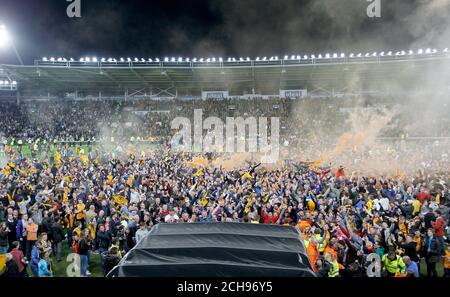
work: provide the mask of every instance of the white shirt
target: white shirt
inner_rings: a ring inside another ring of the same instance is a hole
[[[165,219],[164,219],[166,223],[169,222],[173,222],[178,220],[179,218],[177,214],[174,214],[174,216],[172,216],[169,214],[165,216]]]
[[[383,198],[381,198],[380,201],[381,206],[385,211],[389,210],[389,199],[385,197]]]

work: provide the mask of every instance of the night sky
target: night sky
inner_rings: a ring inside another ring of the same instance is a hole
[[[294,54],[323,53],[328,52],[403,49],[425,47],[447,47],[450,42],[449,0],[381,0],[382,18],[367,18],[366,8],[369,3],[365,0],[213,0],[186,0],[182,1],[168,0],[82,0],[82,18],[67,18],[66,8],[69,3],[64,0],[0,0],[0,22],[6,25],[14,39],[15,44],[26,64],[32,64],[34,59],[46,56],[79,58],[85,56],[146,58],[171,56],[192,57],[220,56],[225,57],[248,57]],[[0,63],[17,63],[13,51],[7,48],[0,50]]]

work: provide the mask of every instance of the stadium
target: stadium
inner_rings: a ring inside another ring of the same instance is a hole
[[[432,47],[320,52],[316,51],[262,56],[221,56],[216,55],[131,57],[87,55],[77,58],[66,56],[35,57],[24,64],[16,48],[11,44],[19,62],[0,62],[0,274],[11,277],[131,277],[449,277],[450,265],[448,235],[450,191],[450,103],[450,53],[447,47]],[[0,29],[0,42],[10,43],[9,28],[3,25]]]

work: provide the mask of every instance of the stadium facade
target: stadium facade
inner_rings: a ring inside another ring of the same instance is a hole
[[[238,97],[328,97],[385,93],[393,95],[397,92],[449,92],[450,85],[445,76],[445,70],[450,68],[450,56],[448,49],[440,50],[429,49],[425,50],[356,54],[296,55],[292,56],[250,59],[246,58],[221,60],[213,58],[202,59],[165,58],[161,59],[83,58],[77,60],[61,58],[45,58],[35,61],[34,65],[0,65],[0,97],[21,100],[76,99],[93,99],[120,98],[126,100],[136,98],[150,98],[155,99],[178,98],[194,99],[199,98]],[[430,74],[441,79],[436,79],[424,89],[421,82],[429,80]]]

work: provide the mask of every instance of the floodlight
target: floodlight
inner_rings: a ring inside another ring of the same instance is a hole
[[[223,62],[223,61],[222,57],[219,57],[219,62]]]
[[[256,61],[259,61],[261,59],[258,57],[257,56]]]
[[[315,59],[316,58],[314,54],[312,56],[311,54],[311,59]]]
[[[263,59],[261,60],[266,61],[267,59],[267,57],[263,57]]]
[[[354,53],[351,53],[349,57],[352,58],[354,57]]]
[[[345,53],[341,53],[340,56],[341,58],[345,58]]]
[[[157,62],[160,62],[159,58],[155,58],[156,63]]]
[[[154,61],[150,58],[149,57],[148,62],[152,62]]]
[[[389,56],[393,55],[392,54],[392,51],[390,51],[386,54]]]
[[[442,51],[445,53],[449,52],[448,51],[448,48],[446,48]]]
[[[370,53],[366,53],[365,56],[365,57],[369,57],[370,55]]]
[[[204,58],[200,58],[199,61],[199,62],[203,62],[204,60]]]
[[[120,62],[124,62],[124,60],[121,56],[120,61]]]
[[[431,53],[431,49],[429,48],[427,48],[426,51],[427,54],[430,54]]]
[[[53,58],[52,56],[50,59],[51,62],[54,62],[55,60],[54,56]]]
[[[182,62],[183,61],[182,57],[179,57],[178,60],[178,62]]]
[[[414,53],[414,51],[412,50],[410,50],[408,51],[409,55],[413,55]]]
[[[105,62],[107,60],[105,58],[101,58],[101,62]]]
[[[250,58],[248,57],[245,59],[248,61],[250,61]]]
[[[289,60],[289,58],[286,54],[286,56],[284,56],[284,60]]]
[[[48,61],[47,57],[43,57],[42,61],[43,60],[44,61]]]
[[[90,62],[90,58],[88,57],[86,57],[85,60],[86,62]]]
[[[0,25],[0,47],[7,46],[5,45],[9,43],[10,38],[5,26],[4,25]]]
[[[93,57],[92,60],[93,62],[97,62],[97,58],[95,57]]]
[[[359,53],[357,56],[357,57],[361,57],[362,55],[362,53]]]
[[[438,53],[437,52],[437,50],[436,49],[432,49],[432,54]]]
[[[418,52],[418,54],[423,54],[423,49],[419,49]]]
[[[385,54],[384,50],[383,52],[380,53],[380,56],[384,56]]]
[[[193,62],[197,62],[197,58],[193,58]]]
[[[332,57],[334,58],[338,58],[338,54],[336,53],[334,53]]]
[[[173,57],[171,58],[171,62],[175,62],[176,59]]]
[[[17,81],[12,81],[12,83],[13,85],[17,85]]]

